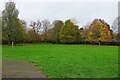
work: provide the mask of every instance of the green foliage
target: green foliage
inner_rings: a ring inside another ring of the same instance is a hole
[[[2,19],[0,14],[0,42],[2,42]]]
[[[52,78],[117,78],[118,76],[118,64],[119,66],[118,59],[118,47],[116,46],[105,46],[97,47],[99,46],[81,45],[57,45],[53,44],[55,45],[37,45],[19,46],[14,46],[14,48],[13,48],[9,46],[3,46],[2,48],[3,60],[17,60],[21,61],[21,60],[29,62],[35,64],[47,77]]]
[[[61,36],[59,36],[61,28],[62,27],[64,23],[63,22],[59,20],[55,20],[53,23],[53,25],[54,27],[47,32],[47,36],[49,41],[57,43],[61,41],[60,40],[59,37]]]
[[[63,43],[72,43],[79,42],[80,36],[80,35],[79,31],[78,26],[77,26],[69,19],[70,20],[66,20],[65,23],[62,28],[60,32],[60,41]]]
[[[26,26],[27,26],[25,21],[21,20],[18,18],[19,12],[16,8],[16,6],[14,2],[7,2],[5,6],[5,8],[2,13],[2,39],[3,43],[6,42],[11,43],[13,41],[17,43],[23,42],[27,42],[31,41],[33,42],[37,42],[37,43],[41,41],[47,43],[47,42],[64,43],[71,43],[88,42],[86,41],[95,42],[101,41],[104,42],[119,41],[118,29],[117,30],[118,26],[119,22],[118,23],[119,17],[114,21],[112,28],[112,30],[110,29],[110,25],[108,25],[105,21],[100,19],[96,19],[90,24],[88,23],[84,28],[80,28],[79,30],[79,26],[75,25],[77,24],[77,21],[74,19],[70,19],[65,21],[65,23],[62,22],[64,21],[56,20],[53,23],[54,27],[52,28],[51,29],[52,23],[51,25],[48,19],[41,21],[32,22],[30,25],[32,28],[33,29],[29,31]],[[27,32],[28,30],[28,34]]]
[[[9,42],[10,43],[12,41],[17,42],[15,43],[19,42],[23,42],[25,32],[25,28],[24,30],[23,25],[21,21],[18,17],[19,11],[17,10],[14,2],[8,2],[7,1],[6,6],[2,13],[2,26],[3,38],[3,42],[5,40]]]

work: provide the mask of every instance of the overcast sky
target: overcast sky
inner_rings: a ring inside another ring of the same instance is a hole
[[[51,22],[53,22],[55,20],[62,20],[64,21],[70,18],[73,18],[77,20],[78,24],[80,27],[83,26],[92,21],[96,18],[103,19],[109,24],[112,25],[112,24],[114,20],[118,15],[118,0],[101,0],[95,1],[97,0],[90,0],[88,3],[87,0],[84,0],[84,3],[83,0],[79,1],[81,0],[11,0],[14,1],[16,4],[16,6],[20,13],[19,14],[19,18],[25,20],[29,25],[31,21],[33,21],[47,19]],[[1,12],[4,9],[5,3],[6,2],[10,0],[1,0],[0,5],[1,5],[0,10]]]

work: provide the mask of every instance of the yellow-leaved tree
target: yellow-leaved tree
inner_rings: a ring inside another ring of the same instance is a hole
[[[100,42],[98,41],[105,42],[110,42],[111,41],[113,37],[113,33],[112,30],[111,30],[109,25],[103,20],[99,19],[95,19],[91,24],[87,30],[87,40],[89,41]]]

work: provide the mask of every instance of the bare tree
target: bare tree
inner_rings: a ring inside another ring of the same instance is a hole
[[[46,44],[47,41],[47,32],[50,28],[51,27],[50,24],[49,20],[46,19],[41,22],[42,24],[42,30],[44,34],[44,38]]]
[[[120,41],[120,17],[118,16],[114,21],[112,26],[111,27],[114,33],[114,37],[113,40],[116,41]]]
[[[42,29],[41,23],[38,19],[36,22],[34,21],[31,22],[30,26],[32,27],[32,31],[34,35],[35,40],[38,41],[41,33],[43,32],[41,31]]]
[[[120,17],[117,17],[114,21],[112,26],[111,27],[114,33],[118,33],[118,27],[120,24]]]
[[[30,26],[32,27],[33,31],[39,34],[43,31],[40,30],[42,30],[42,26],[40,21],[38,19],[36,22],[34,21],[31,22]]]

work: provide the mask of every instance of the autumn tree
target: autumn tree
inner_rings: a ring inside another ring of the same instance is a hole
[[[19,18],[18,17],[19,12],[16,8],[16,6],[14,2],[7,2],[5,6],[5,8],[2,13],[2,29],[3,35],[6,40],[8,40],[9,45],[11,42],[17,42],[15,43],[23,41],[24,31],[24,29],[21,23]]]
[[[87,36],[89,41],[97,42],[101,41],[102,42],[108,42],[112,41],[113,36],[112,31],[110,28],[110,26],[103,20],[99,19],[95,19],[91,24],[88,29],[87,32]]]
[[[79,42],[80,35],[79,30],[77,24],[76,26],[74,22],[73,22],[69,19],[70,20],[66,20],[60,32],[60,41],[63,43],[74,43]]]
[[[36,33],[33,29],[29,29],[27,33],[28,37],[28,42],[32,43],[36,43],[41,42],[40,34]]]
[[[83,40],[85,43],[89,41],[88,38],[87,34],[88,36],[88,31],[89,27],[91,24],[92,23],[88,22],[83,26],[84,30],[82,31],[83,33]]]

